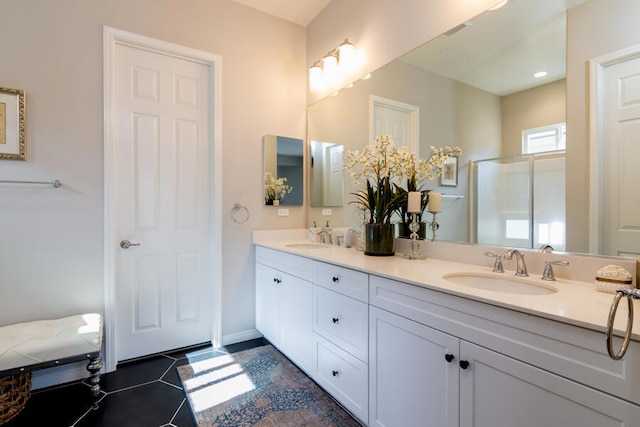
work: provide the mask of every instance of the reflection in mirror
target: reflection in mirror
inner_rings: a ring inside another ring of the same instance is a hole
[[[344,194],[343,145],[326,142],[310,141],[310,204],[314,207],[339,207],[344,205]]]
[[[303,202],[303,139],[298,139],[272,135],[265,135],[264,140],[264,188],[265,204],[270,205],[301,206]]]
[[[345,150],[359,150],[377,136],[370,134],[369,114],[373,99],[382,98],[419,107],[419,153],[428,153],[430,146],[458,146],[464,150],[458,165],[458,185],[454,187],[438,187],[439,180],[425,181],[424,188],[443,193],[442,212],[439,216],[438,240],[476,242],[478,226],[474,210],[478,201],[472,189],[474,185],[470,175],[470,162],[523,155],[523,131],[566,122],[565,84],[566,9],[583,1],[520,0],[495,11],[488,11],[471,20],[471,25],[463,25],[461,31],[451,31],[374,72],[370,79],[358,81],[351,88],[341,90],[337,96],[328,97],[308,108],[308,140],[337,141],[345,145]],[[349,204],[355,189],[349,179],[345,181],[346,202],[344,209],[334,209],[333,224],[353,227],[358,219],[354,204]],[[531,186],[527,185],[523,192],[509,191],[504,192],[524,199],[528,210],[533,204]],[[549,192],[559,190],[553,197],[564,197],[563,179],[547,187]],[[533,223],[528,222],[526,247],[535,246]],[[483,194],[483,206],[491,206],[496,194]],[[310,208],[309,222],[319,219],[319,211]],[[542,69],[548,72],[545,77],[534,78],[533,74]],[[510,182],[508,175],[499,180],[509,190]],[[491,229],[503,229],[503,225],[493,224]],[[490,216],[492,220],[500,221],[499,216]],[[520,180],[528,181],[529,177],[521,176]]]

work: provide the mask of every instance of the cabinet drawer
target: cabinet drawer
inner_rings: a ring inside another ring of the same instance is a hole
[[[256,249],[256,261],[270,266],[275,269],[286,272],[292,275],[311,282],[312,280],[312,260],[307,258],[278,251],[273,249],[257,246]]]
[[[368,416],[368,366],[360,360],[347,353],[317,334],[314,334],[313,342],[314,348],[314,370],[313,374],[314,380],[356,416],[366,423]]]
[[[368,305],[356,300],[318,286],[313,286],[313,330],[366,363],[368,359]]]
[[[320,262],[314,260],[313,265],[313,280],[314,284],[319,285],[359,300],[366,303],[368,302],[368,274],[346,268]]]
[[[370,304],[516,359],[630,401],[640,404],[640,355],[640,343],[632,340],[625,359],[616,361],[609,358],[606,349],[604,332],[599,332],[479,302],[469,300],[444,293],[372,275],[370,287]],[[604,316],[608,307],[602,307]]]

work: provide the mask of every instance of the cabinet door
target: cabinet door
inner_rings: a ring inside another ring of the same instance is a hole
[[[256,327],[263,335],[268,340],[276,347],[280,347],[281,343],[280,321],[281,287],[282,274],[276,270],[260,263],[256,263]]]
[[[370,306],[369,379],[370,385],[369,400],[369,421],[371,426],[425,427],[423,426],[457,427],[459,402],[458,387],[459,376],[458,353],[459,342],[457,338],[380,309]]]
[[[282,288],[281,311],[280,317],[282,333],[282,339],[281,348],[284,353],[301,368],[307,372],[311,372],[313,348],[312,339],[312,284],[294,276],[282,274]]]
[[[465,341],[461,341],[460,354],[462,359],[469,362],[468,367],[460,371],[460,427],[538,427],[542,426],[557,427],[619,427],[637,425],[640,415],[640,407],[556,375]]]

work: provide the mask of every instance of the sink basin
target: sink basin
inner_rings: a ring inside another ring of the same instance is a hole
[[[325,248],[328,246],[318,243],[308,242],[304,242],[302,243],[294,243],[286,244],[287,248],[288,247],[300,249],[320,249]]]
[[[525,295],[543,295],[556,293],[558,291],[555,287],[546,284],[533,282],[524,278],[504,276],[504,277],[490,274],[476,273],[450,273],[442,276],[444,279],[457,284],[490,291],[512,294]]]

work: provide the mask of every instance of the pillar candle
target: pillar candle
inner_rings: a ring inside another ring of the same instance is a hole
[[[441,193],[430,192],[428,200],[430,201],[428,203],[429,207],[429,212],[436,213],[441,212]]]
[[[421,193],[419,192],[409,192],[408,195],[408,199],[407,212],[412,213],[420,213],[421,211]]]

